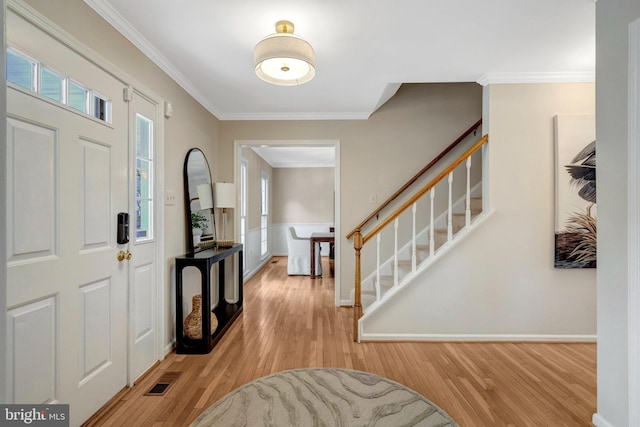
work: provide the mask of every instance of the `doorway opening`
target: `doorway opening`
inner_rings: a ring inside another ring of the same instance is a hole
[[[234,217],[235,235],[243,237],[245,246],[245,274],[249,277],[267,263],[271,256],[286,255],[286,232],[290,226],[312,231],[328,231],[332,226],[336,236],[340,236],[340,140],[235,140],[234,145],[234,178],[239,192],[240,208],[235,210]],[[257,202],[250,187],[243,184],[254,176],[259,182],[265,173],[271,174],[270,221],[267,247],[269,248],[267,256],[261,257],[261,246],[252,247],[256,240],[258,245],[262,243],[261,239],[252,238],[251,219],[244,208],[244,198],[248,207]],[[340,256],[341,240],[336,238],[333,250],[336,306],[343,305],[340,296]],[[325,243],[322,255],[329,255],[329,245]]]

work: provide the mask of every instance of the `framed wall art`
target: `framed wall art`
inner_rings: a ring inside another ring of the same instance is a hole
[[[597,240],[596,171],[595,115],[559,115],[554,117],[555,125],[555,256],[554,264],[556,268],[595,268],[597,264],[596,255]]]

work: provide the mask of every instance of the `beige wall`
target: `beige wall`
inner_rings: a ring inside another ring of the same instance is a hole
[[[596,333],[596,269],[563,270],[554,268],[554,116],[560,114],[595,114],[594,84],[568,84],[515,84],[493,85],[485,89],[491,122],[488,131],[490,207],[495,211],[487,221],[420,277],[419,282],[399,293],[393,304],[375,313],[364,325],[364,333],[413,336],[417,338],[438,334],[449,336],[471,335],[517,339],[552,339],[556,336],[580,336],[593,338]]]
[[[255,153],[252,149],[244,147],[242,150],[242,156],[247,161],[248,167],[248,198],[247,215],[248,229],[260,228],[261,206],[261,179],[263,171],[268,176],[271,185],[269,205],[271,208],[271,222],[273,222],[273,169],[265,160]]]
[[[173,257],[183,254],[186,249],[183,179],[183,165],[186,154],[190,147],[200,147],[208,158],[214,182],[218,175],[220,160],[217,155],[219,121],[206,110],[135,47],[100,17],[81,0],[52,1],[48,0],[27,0],[26,2],[66,31],[149,89],[173,104],[174,110],[173,116],[164,122],[164,163],[162,171],[166,190],[174,190],[177,196],[176,205],[165,207],[165,272],[166,276],[165,293],[167,319],[165,342],[168,346],[173,336],[174,325],[173,312]]]
[[[334,168],[326,168],[314,167],[312,168],[274,168],[273,173],[273,223],[334,223]]]
[[[252,275],[260,268],[265,261],[261,254],[261,179],[263,172],[269,177],[268,204],[270,210],[269,219],[269,226],[273,221],[273,169],[264,159],[259,156],[251,148],[242,147],[242,157],[246,160],[248,168],[247,196],[248,200],[247,207],[247,226],[244,251],[245,256],[244,275]],[[228,221],[227,232],[229,235],[234,228],[234,221]],[[268,242],[271,242],[271,233],[269,229],[268,236]],[[270,246],[267,258],[271,254]],[[239,236],[234,240],[239,241]]]
[[[341,292],[339,298],[343,301],[349,300],[354,278],[354,261],[352,242],[345,239],[344,235],[376,207],[369,203],[369,193],[376,193],[379,201],[384,200],[426,164],[481,116],[481,86],[474,84],[458,84],[403,85],[393,99],[375,112],[369,120],[353,121],[239,121],[220,122],[219,159],[226,159],[219,172],[223,179],[233,180],[233,152],[235,140],[340,140],[340,223],[343,233],[336,240],[336,244],[341,246],[339,261],[341,265]]]

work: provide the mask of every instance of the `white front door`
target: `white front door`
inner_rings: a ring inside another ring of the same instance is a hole
[[[156,181],[158,121],[157,116],[158,106],[138,91],[134,91],[130,107],[129,125],[130,133],[130,170],[135,170],[135,178],[132,182],[130,202],[131,231],[130,290],[130,362],[129,383],[131,384],[158,360],[158,353],[157,309],[158,305],[157,284],[159,279],[157,275],[158,268],[157,257],[158,234],[157,210],[162,208],[162,203],[154,197],[158,193],[154,187]]]
[[[87,419],[127,384],[128,290],[129,262],[117,260],[117,252],[130,250],[130,245],[117,243],[117,214],[129,212],[128,106],[123,100],[123,83],[63,45],[25,24],[9,12],[7,25],[8,39],[17,48],[21,48],[50,69],[67,76],[70,90],[68,106],[54,99],[51,91],[46,97],[10,84],[7,90],[7,229],[8,398],[10,402],[27,404],[70,403],[70,422],[74,427]],[[96,117],[110,116],[106,122],[82,112],[83,98],[96,112]],[[102,101],[93,96],[91,90],[100,94]]]

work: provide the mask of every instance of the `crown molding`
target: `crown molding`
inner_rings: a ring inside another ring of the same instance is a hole
[[[220,121],[257,121],[290,120],[366,120],[370,117],[371,113],[367,112],[341,113],[304,113],[289,112],[285,113],[238,113],[224,114],[217,116]]]
[[[101,0],[83,0],[90,7],[126,38],[141,51],[146,56],[168,75],[198,102],[216,117],[220,117],[220,111],[209,101],[205,95],[201,93],[193,83],[183,74],[161,53],[148,41],[120,14],[106,2]]]
[[[529,83],[591,83],[595,82],[595,72],[550,72],[530,73],[488,73],[484,75],[477,80],[478,85],[486,86],[492,84],[506,84]]]

